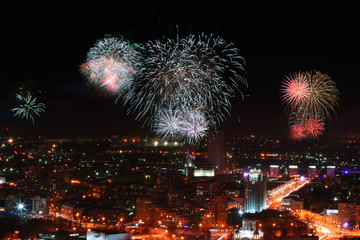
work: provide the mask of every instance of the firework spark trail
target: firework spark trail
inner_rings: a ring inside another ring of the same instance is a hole
[[[95,86],[100,87],[111,93],[117,94],[120,96],[129,90],[137,73],[137,69],[139,69],[142,63],[142,57],[136,46],[132,44],[128,41],[122,38],[114,37],[105,37],[97,42],[89,51],[87,55],[87,61],[80,66],[80,72],[88,79],[88,83]]]
[[[18,100],[20,103],[18,107],[11,109],[12,112],[14,112],[14,117],[19,117],[27,120],[31,120],[34,125],[34,117],[36,116],[40,116],[40,112],[45,112],[45,104],[43,103],[38,102],[38,99],[30,94],[30,92],[26,92],[25,97],[21,94],[16,94],[15,96]]]

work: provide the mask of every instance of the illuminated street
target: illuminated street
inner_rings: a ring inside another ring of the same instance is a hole
[[[360,230],[347,230],[339,227],[334,224],[327,223],[323,222],[323,218],[320,214],[314,213],[308,210],[300,209],[302,210],[291,210],[292,214],[302,221],[307,223],[311,229],[315,229],[316,235],[318,235],[320,239],[338,239],[343,236],[360,237]],[[303,187],[311,181],[305,179],[302,181],[290,180],[289,182],[279,187],[268,196],[267,201],[267,208],[279,210],[283,209],[281,205],[283,198],[289,196],[293,192],[298,190]]]
[[[266,204],[268,209],[280,209],[281,207],[281,202],[283,198],[288,196],[293,192],[298,190],[302,187],[309,183],[309,181],[305,179],[301,180],[300,180],[293,179],[282,185],[271,191],[267,198],[267,204]]]

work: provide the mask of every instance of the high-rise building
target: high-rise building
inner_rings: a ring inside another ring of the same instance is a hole
[[[195,158],[195,156],[191,155],[189,152],[189,150],[187,150],[186,160],[185,167],[185,175],[188,176],[193,176],[194,174],[194,167],[195,167],[193,163],[193,161]]]
[[[47,213],[48,211],[48,205],[47,198],[41,198],[40,196],[36,196],[32,198],[31,197],[32,205],[32,212],[35,212],[40,213],[38,212]]]
[[[289,177],[292,178],[301,176],[299,174],[299,170],[297,165],[289,165]]]
[[[345,227],[348,227],[355,226],[357,221],[357,203],[345,202],[347,203],[338,203],[338,220],[339,224]]]
[[[227,205],[227,199],[226,195],[215,195],[210,199],[210,203],[206,206],[203,217],[203,223],[204,227],[209,228],[222,228],[227,227],[228,220]]]
[[[136,214],[137,218],[147,223],[152,222],[153,218],[151,209],[152,203],[152,202],[151,198],[145,197],[141,197],[137,199],[136,206]]]
[[[279,165],[270,165],[270,172],[269,177],[272,178],[278,178],[280,175],[280,169]]]
[[[252,169],[248,175],[247,179],[245,181],[244,188],[245,186],[244,193],[244,209],[246,213],[251,213],[260,212],[264,209],[266,208],[266,180],[264,176],[262,175],[261,171],[256,169]]]
[[[209,137],[208,144],[208,162],[216,168],[216,173],[221,173],[223,172],[225,168],[224,157],[224,132],[219,130],[217,134],[213,137]]]
[[[308,168],[307,174],[309,179],[313,179],[317,177],[318,174],[316,166],[312,165],[311,164]]]
[[[334,166],[327,166],[326,169],[326,176],[329,177],[335,177],[336,169],[336,167]]]

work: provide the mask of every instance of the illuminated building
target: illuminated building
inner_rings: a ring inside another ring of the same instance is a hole
[[[244,183],[244,209],[246,213],[251,213],[260,212],[264,209],[266,208],[266,180],[262,174],[260,170],[252,169]]]
[[[223,172],[225,168],[224,157],[224,135],[223,131],[219,131],[216,133],[218,134],[213,137],[209,137],[208,144],[208,162],[216,168],[216,173],[221,173]]]
[[[258,228],[257,227],[257,223],[255,220],[251,220],[245,219],[242,222],[242,228],[239,229],[235,231],[234,238],[234,240],[251,240],[249,239],[256,240],[260,240],[264,239],[264,234],[262,230]]]
[[[298,166],[296,165],[289,165],[289,177],[292,178],[300,177],[299,172]]]
[[[355,226],[356,225],[357,217],[357,212],[358,204],[356,203],[352,203],[348,202],[346,203],[338,203],[338,223],[341,225]]]
[[[319,240],[319,237],[317,236],[301,236],[300,235],[299,240]]]
[[[326,209],[326,211],[321,214],[322,220],[325,223],[334,224],[338,224],[338,209]]]
[[[326,169],[326,176],[329,177],[335,177],[336,169],[336,167],[334,166],[327,166]]]
[[[280,173],[280,169],[279,165],[270,165],[270,170],[269,177],[272,178],[277,178],[281,175]]]
[[[136,215],[138,219],[142,219],[143,221],[148,223],[152,221],[152,214],[151,210],[152,202],[151,198],[145,197],[141,197],[137,199],[136,204]]]
[[[206,206],[203,217],[203,225],[204,227],[217,229],[227,227],[228,220],[227,207],[227,199],[226,195],[215,195],[210,199],[210,203]]]
[[[215,176],[215,172],[214,169],[196,169],[194,172],[194,176],[197,177],[211,177]]]
[[[150,209],[147,210],[152,213],[153,220],[158,223],[161,222],[161,225],[163,225],[167,227],[173,225],[177,227],[181,227],[188,226],[189,222],[189,217],[183,215],[170,210],[162,206],[153,204]],[[144,220],[145,224],[147,223]]]
[[[32,198],[31,197],[32,205],[32,211],[34,212],[41,213],[39,212],[46,213],[48,212],[48,205],[47,198],[41,198],[40,196],[36,196]]]
[[[317,177],[318,174],[316,166],[312,165],[311,164],[308,168],[307,173],[307,175],[309,179],[313,179]]]
[[[172,211],[179,212],[183,212],[187,211],[185,209],[187,200],[185,196],[185,192],[177,190],[170,190],[168,194],[168,206]]]
[[[6,178],[4,177],[0,177],[0,184],[5,184],[6,182]]]
[[[291,210],[303,209],[303,200],[298,198],[298,196],[290,196],[282,198],[282,205],[283,207],[293,209]]]
[[[28,166],[25,172],[25,182],[27,187],[30,188],[36,188],[41,182],[45,182],[43,167],[39,165],[30,165],[32,166]]]
[[[130,233],[122,233],[114,231],[113,232],[109,231],[91,231],[86,233],[86,240],[125,240],[131,240]]]
[[[195,158],[195,156],[191,155],[187,149],[186,161],[185,166],[185,175],[188,176],[193,176],[194,174],[194,167],[195,167],[193,163],[193,161]]]
[[[66,203],[62,203],[61,206],[61,212],[59,212],[63,215],[61,216],[64,216],[68,218],[72,218],[74,216],[75,212],[75,206],[74,204]]]

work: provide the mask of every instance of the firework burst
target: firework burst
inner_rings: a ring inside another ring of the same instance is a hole
[[[26,92],[26,94],[16,94],[15,96],[19,102],[19,106],[10,110],[14,113],[14,117],[17,117],[32,121],[34,125],[34,117],[36,116],[40,117],[40,113],[45,111],[45,104],[40,102],[38,102],[38,99],[30,94],[30,92]]]
[[[324,125],[325,125],[320,119],[316,118],[312,118],[308,120],[307,120],[304,125],[305,125],[306,132],[309,137],[314,139],[319,137],[322,133],[324,130]]]
[[[329,75],[322,73],[318,71],[312,71],[310,72],[306,72],[307,76],[310,80],[310,94],[308,99],[303,105],[303,109],[302,113],[300,117],[308,115],[309,115],[315,118],[317,116],[323,119],[330,119],[332,114],[334,116],[339,105],[340,100],[339,96],[339,92],[336,87],[335,83]]]
[[[245,72],[245,61],[239,54],[239,50],[231,43],[227,43],[223,38],[203,34],[198,36],[190,35],[183,39],[178,38],[149,41],[142,45],[135,46],[122,38],[112,37],[106,37],[98,41],[88,53],[87,60],[80,68],[81,73],[87,77],[89,83],[104,89],[108,92],[119,94],[124,105],[128,106],[128,113],[136,114],[136,119],[149,123],[158,136],[171,139],[180,138],[192,143],[198,143],[212,127],[216,129],[217,124],[223,122],[230,113],[231,105],[230,101],[238,90],[242,94],[241,87],[247,87],[247,82],[243,76]],[[144,53],[145,58],[139,53]]]
[[[298,141],[306,139],[307,137],[306,129],[304,125],[302,124],[293,124],[295,125],[291,125],[289,129],[289,138],[294,141]]]
[[[209,123],[204,114],[198,109],[193,109],[195,110],[185,110],[184,113],[184,117],[182,122],[180,126],[180,132],[185,139],[191,144],[194,143],[198,143],[206,136],[209,129]]]
[[[161,111],[160,109],[154,118],[153,128],[157,135],[162,137],[163,138],[167,139],[168,138],[172,140],[176,139],[179,137],[180,133],[180,126],[182,125],[183,115],[180,111],[174,108],[170,107],[166,108],[162,108]]]
[[[243,58],[238,55],[238,50],[231,44],[227,44],[223,39],[202,35],[198,37],[191,35],[189,37],[180,40],[164,39],[164,41],[157,40],[148,42],[143,46],[143,50],[147,53],[147,58],[144,65],[139,74],[133,89],[125,98],[125,103],[129,105],[129,112],[139,112],[136,118],[150,121],[156,110],[170,103],[174,105],[192,108],[200,105],[206,113],[216,119],[218,123],[224,121],[231,108],[230,100],[234,95],[236,89],[239,89],[240,83],[246,86],[246,81],[241,74],[244,73],[244,63]]]
[[[114,37],[106,37],[96,42],[96,43],[89,51],[87,55],[87,61],[80,66],[80,71],[88,80],[89,84],[102,88],[111,93],[122,95],[130,89],[138,69],[140,68],[142,60],[141,54],[136,50],[137,46],[122,38]]]
[[[298,72],[300,73],[295,73],[292,75],[288,75],[282,84],[281,88],[282,98],[283,102],[289,106],[289,107],[293,108],[298,106],[306,101],[310,94],[310,86],[309,81],[306,74],[304,73]]]
[[[319,137],[324,130],[324,120],[330,119],[331,115],[334,115],[339,105],[340,98],[339,97],[339,93],[334,82],[329,75],[316,71],[295,74],[287,78],[282,85],[281,92],[283,94],[281,97],[283,101],[289,109],[289,120],[292,125],[289,130],[291,140],[299,140],[304,139],[304,128],[307,136],[314,139]]]
[[[178,139],[183,140],[191,144],[194,143],[198,143],[206,136],[209,129],[210,129],[210,125],[204,113],[199,109],[186,109],[182,107],[166,107],[168,108],[163,108],[155,115],[152,127],[157,135],[165,139],[169,139],[173,140]]]

